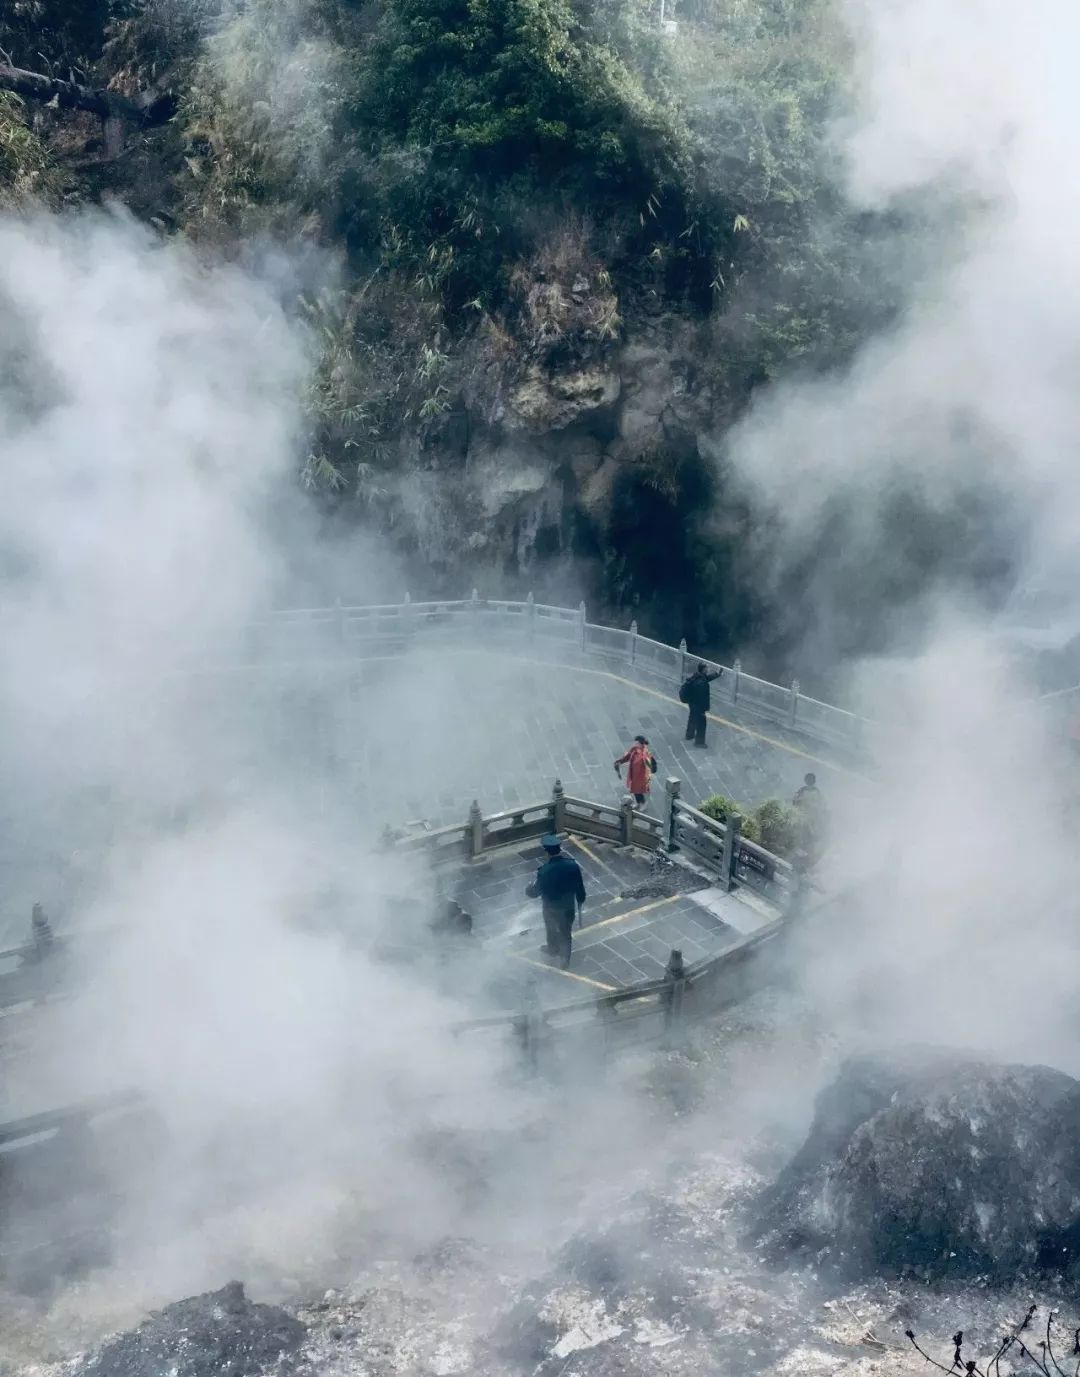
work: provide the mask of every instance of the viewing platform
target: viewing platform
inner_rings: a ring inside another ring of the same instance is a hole
[[[515,1008],[530,983],[538,984],[541,1003],[594,991],[608,993],[662,980],[672,950],[679,950],[688,966],[716,956],[778,916],[766,901],[728,895],[695,871],[674,864],[658,873],[647,854],[606,841],[569,836],[563,849],[581,866],[588,896],[581,924],[573,929],[573,953],[570,969],[563,971],[555,959],[543,954],[544,931],[539,902],[523,896],[545,854],[536,843],[504,848],[448,877],[454,897],[473,918],[473,940],[481,944],[487,961],[498,960],[502,968],[493,989]]]

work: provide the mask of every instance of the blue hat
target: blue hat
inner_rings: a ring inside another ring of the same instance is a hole
[[[541,843],[542,847],[546,850],[557,850],[561,849],[561,840],[556,834],[548,834],[542,838]]]

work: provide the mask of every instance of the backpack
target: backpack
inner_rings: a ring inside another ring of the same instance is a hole
[[[684,681],[679,690],[679,701],[685,705],[689,703],[688,681]]]

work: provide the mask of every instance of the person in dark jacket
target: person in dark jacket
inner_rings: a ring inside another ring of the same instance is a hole
[[[31,924],[32,943],[34,951],[34,959],[38,961],[44,960],[51,950],[53,943],[53,937],[51,925],[41,903],[35,902],[32,907]]]
[[[680,700],[688,706],[688,717],[685,737],[687,741],[693,740],[696,746],[702,747],[706,746],[706,716],[711,704],[711,695],[710,684],[722,674],[722,668],[710,674],[704,663],[699,663],[694,674],[685,681],[680,690]]]
[[[548,858],[539,866],[534,882],[527,887],[526,896],[532,898],[541,898],[547,941],[543,949],[548,954],[559,955],[563,970],[569,966],[572,946],[572,930],[576,909],[582,908],[587,899],[581,870],[576,861],[562,853],[558,836],[548,835],[541,841]]]
[[[825,851],[827,836],[827,812],[824,797],[816,782],[816,775],[807,772],[802,786],[795,793],[792,803],[796,818],[796,854],[798,869],[810,870],[819,862]]]

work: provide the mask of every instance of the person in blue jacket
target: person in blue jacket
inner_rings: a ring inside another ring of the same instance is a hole
[[[583,907],[587,899],[582,873],[578,863],[562,852],[560,839],[554,835],[547,835],[541,841],[548,858],[539,866],[534,882],[525,889],[527,897],[541,899],[547,940],[543,950],[547,954],[558,955],[563,969],[569,967],[572,945],[572,930],[576,911]]]

